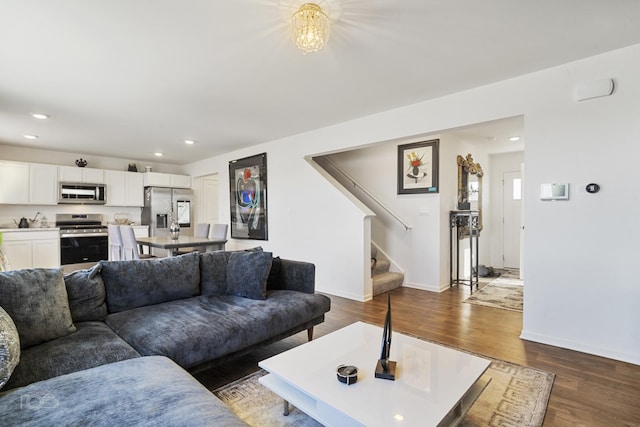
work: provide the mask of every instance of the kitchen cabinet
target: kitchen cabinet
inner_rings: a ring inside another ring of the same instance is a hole
[[[105,180],[107,187],[107,206],[131,206],[142,207],[144,203],[144,179],[143,174],[132,172],[105,170]]]
[[[144,172],[144,186],[164,187],[175,188],[191,188],[191,177],[187,175],[171,174],[162,173],[154,172]]]
[[[7,204],[28,204],[29,200],[29,163],[24,163],[8,162],[2,161],[0,164],[0,203]]]
[[[58,229],[35,229],[32,231],[18,231],[4,230],[2,245],[0,246],[8,261],[11,269],[36,268],[55,268],[60,267],[60,238]]]
[[[53,205],[57,204],[57,167],[53,165],[29,163],[17,162],[8,162],[0,161],[0,203],[9,204],[20,204]]]
[[[58,198],[57,171],[57,167],[53,165],[43,164],[30,164],[29,193],[29,204],[48,205],[53,205],[57,204]]]
[[[59,182],[80,183],[103,184],[105,183],[105,170],[93,168],[83,168],[68,166],[59,166]]]

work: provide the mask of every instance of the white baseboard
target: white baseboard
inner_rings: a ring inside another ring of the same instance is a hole
[[[407,287],[422,290],[439,293],[448,288],[441,288],[437,286],[428,285],[424,284],[408,282],[405,282],[404,287]]]
[[[373,297],[371,293],[363,295],[361,294],[355,294],[337,289],[333,289],[316,287],[316,292],[319,292],[344,298],[349,299],[360,302],[365,302],[371,300]]]
[[[640,365],[640,355],[636,354],[630,354],[621,352],[613,351],[610,349],[598,347],[546,335],[530,332],[523,330],[520,336],[521,339],[540,343],[577,351],[598,356],[625,362],[637,365]]]

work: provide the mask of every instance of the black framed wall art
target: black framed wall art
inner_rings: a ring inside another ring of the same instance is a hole
[[[438,193],[439,189],[438,184],[438,180],[439,166],[438,161],[439,139],[401,145],[398,146],[398,187],[397,194]]]
[[[232,161],[229,162],[231,237],[238,239],[268,240],[267,201],[267,154],[264,153]]]

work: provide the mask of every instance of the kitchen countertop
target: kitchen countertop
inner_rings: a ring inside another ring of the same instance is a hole
[[[14,232],[45,231],[59,231],[59,227],[54,227],[26,228],[19,228],[15,227],[17,228],[0,228],[0,232]]]

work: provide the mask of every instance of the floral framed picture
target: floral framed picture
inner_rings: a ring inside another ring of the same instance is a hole
[[[265,152],[261,154],[231,161],[229,163],[230,204],[231,238],[242,239],[268,240],[267,213],[267,156]]]
[[[398,146],[398,194],[439,193],[438,181],[439,165],[438,161],[439,143],[439,139],[401,145]]]

